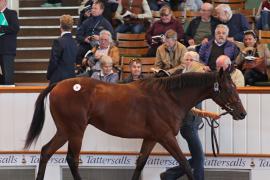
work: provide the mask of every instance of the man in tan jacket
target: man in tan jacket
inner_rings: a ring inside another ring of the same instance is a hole
[[[184,45],[177,41],[177,33],[173,30],[169,29],[165,34],[165,36],[164,43],[160,46],[159,46],[157,50],[156,57],[155,68],[157,69],[161,69],[165,70],[171,74],[173,74],[176,70],[180,69],[184,69],[184,65],[182,64],[182,60],[184,56],[184,55],[187,51],[186,47]]]

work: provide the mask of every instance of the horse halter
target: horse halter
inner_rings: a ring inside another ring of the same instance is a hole
[[[221,93],[219,86],[219,83],[216,81],[214,84],[213,91],[214,89],[214,97],[219,97],[220,99],[223,103],[225,108],[221,108],[226,110],[224,111],[226,112],[221,113],[220,116],[228,114],[234,111],[235,110],[231,107],[235,104],[239,103],[240,100],[234,102],[230,102],[224,103],[229,100],[224,99],[224,98],[225,97],[221,96],[222,91]]]

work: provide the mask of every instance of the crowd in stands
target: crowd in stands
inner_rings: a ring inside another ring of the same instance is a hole
[[[121,70],[120,53],[118,48],[116,39],[117,33],[145,33],[145,38],[149,48],[148,53],[144,56],[151,57],[155,57],[156,61],[154,65],[153,72],[163,71],[170,75],[180,71],[189,72],[189,69],[193,68],[200,72],[219,71],[221,64],[228,67],[223,69],[231,73],[232,77],[240,79],[241,83],[237,83],[237,86],[252,85],[259,81],[268,81],[267,70],[270,53],[267,45],[259,43],[255,32],[252,30],[245,16],[238,13],[234,13],[228,4],[220,4],[215,7],[210,3],[201,0],[179,1],[176,6],[173,0],[169,1],[161,0],[157,1],[149,0],[129,0],[125,1],[111,0],[85,0],[81,9],[76,35],[76,39],[78,46],[75,63],[81,73],[76,76],[87,76],[92,77],[98,73],[99,77],[110,75],[109,71],[120,74]],[[267,9],[270,5],[268,1],[262,1],[257,14],[258,15],[256,27],[259,29],[268,29],[268,13]],[[198,16],[189,21],[185,28],[181,20],[175,17],[173,10],[190,10],[198,12]],[[195,52],[199,55],[192,62],[195,66],[195,68],[190,65],[186,66],[184,58],[190,51]],[[152,11],[159,11],[160,19],[152,19]],[[109,56],[112,61],[111,65],[106,57],[106,63],[102,65],[101,60],[103,56]],[[131,62],[130,65],[132,73],[132,67],[139,64],[141,70],[143,65],[138,61],[137,63]],[[143,78],[141,71],[139,75],[135,75],[135,80]],[[112,69],[105,72],[104,67],[112,66]],[[127,82],[132,81],[133,77],[131,74]]]

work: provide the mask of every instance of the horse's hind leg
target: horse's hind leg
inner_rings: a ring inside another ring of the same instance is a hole
[[[55,135],[47,144],[42,147],[40,158],[39,167],[37,176],[36,180],[43,180],[44,178],[45,171],[46,167],[48,161],[51,157],[58,149],[64,145],[67,140],[67,137],[57,131]]]
[[[144,139],[142,145],[140,152],[140,154],[137,160],[136,164],[136,168],[133,174],[132,180],[139,180],[139,178],[141,174],[141,172],[145,165],[150,154],[156,143],[155,141],[152,141]]]
[[[78,171],[79,159],[79,155],[81,148],[83,135],[84,131],[81,131],[80,133],[73,136],[72,134],[70,138],[69,137],[68,151],[66,159],[71,171],[72,175],[74,179],[75,180],[81,180],[81,178]]]
[[[183,167],[189,180],[194,180],[194,179],[191,168],[188,162],[183,153],[179,147],[179,146],[175,137],[173,134],[169,133],[160,141],[160,143],[174,158],[178,161],[179,165]]]

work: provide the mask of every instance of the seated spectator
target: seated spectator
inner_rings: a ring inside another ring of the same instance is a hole
[[[270,30],[270,4],[269,0],[261,0],[260,5],[257,12],[256,17],[256,26],[258,30]]]
[[[125,33],[129,32],[138,34],[139,33],[145,32],[146,29],[145,24],[147,20],[152,18],[152,14],[149,6],[147,2],[147,0],[128,0],[124,1],[120,1],[122,2],[119,4],[115,14],[115,17],[120,20],[123,23],[116,27],[115,32],[124,33]]]
[[[113,15],[116,10],[118,6],[118,0],[97,0],[103,2],[104,6],[104,10],[102,15],[111,23],[112,23],[112,21]],[[84,20],[91,16],[91,12],[92,6],[94,1],[98,1],[96,0],[87,0],[83,2],[82,3],[83,8],[80,8],[80,15],[79,19],[78,26],[80,26]]]
[[[218,20],[212,16],[213,6],[212,4],[208,3],[203,3],[200,10],[200,16],[192,20],[189,24],[185,34],[186,36],[186,43],[188,46],[192,46],[196,45],[203,44],[207,43],[209,40],[213,38],[215,29],[218,23]]]
[[[88,71],[83,75],[81,75],[79,76],[84,76],[84,75],[89,76],[91,76],[91,75],[94,71],[101,70],[100,63],[100,59],[102,55],[107,55],[111,57],[113,61],[113,65],[114,67],[118,67],[119,65],[119,58],[120,60],[119,49],[113,43],[112,36],[110,32],[106,30],[102,30],[99,35],[99,46],[93,48],[86,53],[84,58],[82,61],[82,65],[90,68],[90,71]]]
[[[177,20],[173,17],[173,13],[169,6],[163,6],[160,10],[161,19],[157,21],[153,23],[153,24],[149,29],[146,34],[146,38],[149,45],[150,46],[149,49],[147,56],[152,57],[154,57],[156,54],[157,49],[163,42],[163,37],[166,31],[170,29],[171,29],[177,32],[178,41],[179,41],[184,38],[183,28],[182,25],[179,20]],[[155,37],[157,38],[152,38]]]
[[[54,83],[58,82],[64,79],[75,77],[75,64],[77,49],[77,45],[75,41],[72,37],[71,30],[72,32],[73,24],[73,18],[69,15],[64,15],[60,17],[60,23],[61,37],[55,40],[54,40],[51,52],[51,55],[48,67],[47,74],[47,79],[49,80],[51,84]]]
[[[244,32],[244,43],[237,43],[241,51],[241,52],[236,61],[237,64],[244,74],[246,84],[249,85],[254,85],[255,82],[260,81],[266,81],[268,80],[267,71],[267,63],[270,62],[270,52],[266,44],[261,44],[257,43],[257,37],[255,33],[251,30]]]
[[[190,51],[186,52],[183,58],[183,64],[185,67],[182,72],[184,73],[187,72],[205,72],[204,68],[205,66],[204,64],[200,63],[199,54],[197,52],[193,51]]]
[[[144,75],[142,73],[142,63],[140,59],[138,58],[134,59],[131,59],[129,66],[130,68],[131,73],[130,73],[128,77],[122,80],[122,83],[129,83],[134,81],[139,80],[144,78]]]
[[[147,0],[149,6],[152,11],[159,11],[161,7],[165,5],[169,6],[169,0]]]
[[[106,55],[103,55],[100,59],[101,70],[93,73],[91,76],[91,78],[99,80],[110,83],[117,83],[119,78],[118,74],[113,72],[113,62],[111,57]]]
[[[104,10],[104,4],[100,1],[95,1],[92,7],[91,14],[91,16],[86,20],[83,23],[77,30],[77,36],[76,38],[79,44],[79,48],[76,60],[76,64],[80,65],[84,56],[88,50],[98,45],[99,41],[99,33],[103,30],[108,30],[113,36],[113,30],[112,26],[109,21],[102,16],[102,14]]]
[[[206,65],[206,70],[211,71],[215,71],[216,69],[216,59],[221,55],[226,55],[232,60],[232,64],[234,64],[234,62],[239,52],[239,48],[232,42],[227,40],[229,32],[229,30],[227,26],[222,24],[220,24],[216,27],[215,32],[215,38],[207,43],[202,45],[199,51],[200,58],[202,62]]]
[[[237,87],[242,87],[246,84],[245,83],[244,77],[242,73],[239,69],[237,69],[233,66],[229,57],[225,55],[222,55],[217,58],[216,63],[217,71],[219,71],[222,67],[223,71],[228,71],[230,73],[231,77],[232,80]]]
[[[242,42],[244,34],[244,30],[245,31],[250,29],[249,24],[245,16],[241,14],[233,14],[231,9],[229,5],[225,4],[220,4],[215,8],[217,15],[218,19],[224,24],[228,26],[229,30],[229,33],[228,40],[233,42],[234,41],[240,41]]]
[[[172,74],[177,70],[185,69],[182,63],[182,62],[184,55],[187,51],[186,47],[184,45],[177,41],[177,33],[173,30],[169,29],[165,34],[165,36],[164,43],[160,46],[158,47],[156,55],[155,69],[158,71],[160,69],[166,70],[168,73]]]
[[[62,0],[47,0],[47,2],[45,2],[45,3],[40,6],[42,7],[61,7],[62,5]]]

